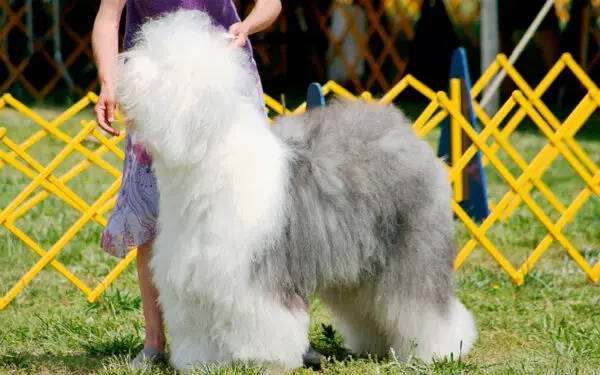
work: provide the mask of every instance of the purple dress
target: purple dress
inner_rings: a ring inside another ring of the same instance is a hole
[[[142,145],[136,142],[135,133],[129,132],[126,138],[126,148],[122,182],[116,204],[106,227],[102,235],[101,244],[102,248],[110,254],[122,258],[126,256],[129,251],[156,237],[156,221],[158,212],[159,194],[156,183],[156,178],[151,167],[151,158]],[[241,21],[232,0],[128,0],[126,7],[126,26],[124,42],[124,49],[130,49],[133,35],[138,27],[146,18],[156,16],[162,13],[182,8],[203,10],[212,16],[216,23],[223,26],[225,30],[232,24]],[[256,73],[257,87],[257,103],[262,110],[264,106],[262,87],[254,59],[252,59],[252,64]],[[252,56],[252,49],[248,40],[245,47]]]

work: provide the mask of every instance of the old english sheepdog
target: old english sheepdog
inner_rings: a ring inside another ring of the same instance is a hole
[[[246,50],[231,48],[231,42],[204,12],[182,10],[148,21],[139,31],[134,47],[119,56],[116,97],[131,129],[152,155],[160,193],[159,234],[155,241],[151,265],[171,343],[171,362],[176,369],[188,370],[198,363],[264,362],[285,369],[299,368],[308,345],[309,317],[306,301],[316,293],[330,309],[346,345],[353,353],[386,356],[392,351],[401,358],[416,356],[426,361],[451,355],[456,358],[470,350],[478,334],[471,314],[456,297],[454,272],[455,238],[450,188],[446,170],[427,143],[416,136],[407,117],[391,105],[338,100],[322,109],[314,109],[297,116],[280,116],[271,128],[256,100],[256,83]]]

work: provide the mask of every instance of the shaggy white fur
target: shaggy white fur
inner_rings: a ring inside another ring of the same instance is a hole
[[[231,48],[229,39],[200,11],[177,11],[143,24],[133,48],[120,56],[117,81],[117,97],[128,119],[134,122],[136,135],[152,155],[160,193],[159,234],[156,239],[151,264],[171,342],[171,361],[176,369],[187,370],[199,362],[270,361],[289,369],[301,366],[308,344],[309,315],[301,303],[317,292],[332,309],[348,346],[357,353],[388,354],[391,349],[405,358],[412,354],[411,341],[417,344],[416,354],[426,360],[469,351],[477,336],[471,315],[455,297],[453,271],[454,235],[447,174],[427,144],[415,137],[408,121],[393,107],[353,103],[334,103],[326,109],[279,120],[272,131],[255,102],[255,84],[245,51]]]

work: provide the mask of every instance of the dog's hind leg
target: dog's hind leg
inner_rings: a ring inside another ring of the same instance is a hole
[[[441,303],[433,298],[429,300],[422,294],[417,297],[410,297],[405,290],[395,287],[396,292],[389,293],[390,289],[383,290],[365,286],[349,291],[328,291],[321,294],[322,299],[331,309],[336,323],[336,327],[343,337],[345,345],[354,353],[358,355],[372,354],[381,357],[393,354],[401,361],[407,360],[412,356],[416,356],[425,361],[452,356],[456,359],[470,350],[477,336],[476,326],[470,313],[456,297],[449,298],[447,303]]]
[[[478,336],[473,316],[457,298],[454,269],[455,253],[455,241],[454,224],[449,202],[446,171],[440,174],[439,190],[429,203],[423,198],[424,205],[413,212],[398,213],[396,219],[388,219],[388,226],[396,229],[383,234],[381,238],[386,247],[383,251],[388,257],[388,262],[378,278],[375,296],[381,296],[380,301],[374,300],[373,306],[379,313],[381,330],[393,334],[391,344],[396,354],[401,358],[407,358],[414,355],[427,362],[448,357],[458,358],[467,354]],[[394,226],[395,222],[401,224]]]
[[[471,314],[457,298],[450,298],[447,303],[442,306],[438,303],[417,298],[410,300],[404,299],[395,301],[387,306],[388,316],[386,320],[390,331],[395,332],[392,338],[392,347],[400,359],[406,359],[413,355],[428,363],[434,359],[451,358],[458,359],[459,356],[464,355],[470,351],[477,337],[477,332],[473,318]]]

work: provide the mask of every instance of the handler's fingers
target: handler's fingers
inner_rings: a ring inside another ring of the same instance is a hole
[[[236,37],[236,38],[233,42],[233,44],[234,46],[239,48],[244,46],[246,43],[246,39],[244,38]]]
[[[96,116],[97,122],[100,128],[109,134],[113,136],[118,136],[119,134],[118,130],[114,129],[106,119],[111,117],[108,116],[108,109],[103,102],[99,102],[94,109]]]

